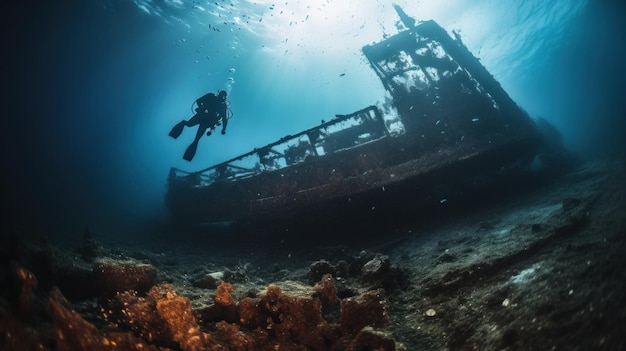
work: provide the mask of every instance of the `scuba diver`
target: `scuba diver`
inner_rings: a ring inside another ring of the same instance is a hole
[[[217,95],[210,93],[206,94],[195,101],[196,106],[194,116],[187,121],[183,120],[175,125],[170,132],[169,135],[175,139],[179,137],[185,126],[190,127],[198,125],[198,129],[194,140],[187,149],[183,157],[186,161],[191,161],[195,155],[198,143],[201,137],[205,134],[209,137],[221,123],[222,127],[221,134],[225,134],[228,121],[232,116],[228,107],[230,103],[227,99],[227,93],[224,91],[220,91]]]

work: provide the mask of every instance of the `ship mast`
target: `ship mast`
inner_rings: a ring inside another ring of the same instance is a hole
[[[393,6],[402,22],[408,29],[414,28],[415,26],[416,20],[413,18],[407,15],[404,11],[399,5],[395,4],[393,4]]]

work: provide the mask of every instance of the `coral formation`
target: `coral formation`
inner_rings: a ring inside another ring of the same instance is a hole
[[[380,293],[376,291],[342,301],[340,315],[337,322],[327,322],[322,313],[322,303],[336,305],[340,303],[332,277],[328,274],[322,283],[313,288],[300,287],[306,294],[292,296],[284,293],[279,286],[271,285],[258,297],[244,297],[237,303],[231,294],[235,287],[228,283],[221,283],[218,287],[210,313],[205,311],[205,317],[218,319],[219,315],[230,316],[215,323],[199,325],[197,315],[192,309],[188,298],[179,296],[172,285],[164,284],[153,287],[144,298],[133,292],[119,294],[112,300],[109,310],[113,313],[108,318],[109,323],[123,330],[127,330],[150,343],[164,347],[189,351],[208,349],[241,350],[351,350],[359,343],[378,338],[360,336],[358,340],[359,333],[367,327],[379,330],[389,326],[389,320],[386,311],[385,302]],[[396,349],[385,346],[385,350]]]
[[[131,333],[121,332],[113,332],[101,331],[93,324],[83,319],[80,314],[74,311],[58,289],[53,289],[50,294],[48,306],[48,312],[53,320],[56,346],[56,350],[63,351],[86,350],[110,350],[114,349],[127,350],[159,350],[159,348],[135,336]]]
[[[337,296],[336,278],[327,273],[313,286],[287,280],[282,285],[270,285],[260,294],[244,294],[235,298],[236,286],[221,280],[210,303],[204,308],[194,310],[190,298],[179,294],[175,286],[167,283],[155,285],[145,292],[140,288],[155,280],[156,272],[154,266],[137,261],[101,257],[94,260],[94,266],[100,270],[94,273],[103,292],[96,295],[100,302],[100,317],[89,314],[81,315],[56,287],[51,289],[47,295],[46,308],[33,313],[44,313],[53,325],[53,335],[29,341],[15,338],[5,342],[17,349],[92,350],[181,350],[185,351],[216,350],[242,351],[247,350],[271,351],[282,350],[327,350],[342,351],[369,349],[384,350],[395,350],[395,343],[386,330],[390,325],[385,299],[378,289],[342,299]],[[32,314],[31,301],[38,282],[34,274],[19,266],[15,272],[16,280],[15,303],[25,316]],[[9,326],[24,324],[18,319],[8,321]],[[12,335],[7,326],[1,326],[8,338]]]
[[[150,264],[144,263],[131,259],[123,260],[108,258],[97,258],[94,263],[93,274],[95,280],[102,292],[109,295],[130,290],[135,290],[142,293],[146,292],[155,284],[157,272],[156,268]]]

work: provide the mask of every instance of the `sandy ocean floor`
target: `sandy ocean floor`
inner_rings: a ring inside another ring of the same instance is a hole
[[[65,246],[46,241],[24,242],[14,233],[3,239],[0,255],[0,350],[450,350],[626,350],[626,180],[623,161],[583,163],[558,179],[490,205],[462,212],[450,219],[408,223],[390,233],[363,233],[363,239],[345,243],[292,245],[278,239],[262,244],[212,244],[210,238],[193,242],[189,238],[145,245],[137,244],[104,245],[87,231],[75,246]]]

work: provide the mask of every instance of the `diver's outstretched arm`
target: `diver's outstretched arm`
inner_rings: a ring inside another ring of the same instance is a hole
[[[226,129],[228,121],[228,117],[227,119],[225,115],[222,119],[222,129],[221,134],[224,135],[226,133]]]

